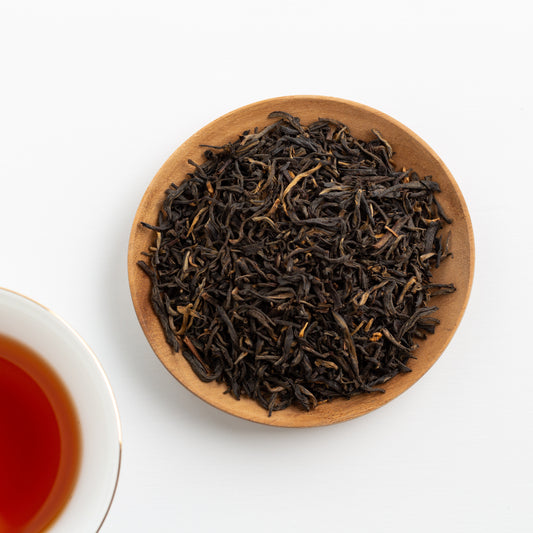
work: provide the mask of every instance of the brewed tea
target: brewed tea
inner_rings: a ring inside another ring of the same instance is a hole
[[[78,474],[81,448],[79,421],[69,393],[53,369],[38,355],[20,342],[0,334],[0,533],[30,533],[42,531],[56,518],[70,497]]]

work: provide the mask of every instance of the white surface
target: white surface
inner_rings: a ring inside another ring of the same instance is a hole
[[[61,318],[35,302],[15,293],[0,288],[0,332],[24,343],[45,359],[55,371],[69,390],[79,419],[81,432],[81,461],[74,491],[67,504],[50,529],[50,533],[93,533],[102,523],[114,495],[119,471],[121,450],[121,434],[116,405],[107,379],[95,356],[84,342]]]
[[[532,178],[531,133],[533,87],[530,60],[533,44],[527,2],[322,2],[150,2],[125,1],[63,2],[1,2],[0,15],[1,82],[0,87],[0,226],[2,249],[0,284],[34,297],[66,318],[97,353],[115,390],[123,425],[124,453],[118,492],[102,532],[242,532],[293,531],[526,532],[533,528],[533,422],[531,312],[533,260],[530,199]],[[258,426],[216,411],[183,389],[156,360],[138,325],[128,293],[126,254],[130,225],[143,192],[156,171],[179,144],[211,120],[239,106],[265,98],[288,94],[322,94],[352,99],[384,111],[415,131],[441,156],[459,183],[470,209],[476,238],[476,275],[470,303],[459,330],[440,360],[422,380],[392,403],[360,419],[321,429],[289,430]]]

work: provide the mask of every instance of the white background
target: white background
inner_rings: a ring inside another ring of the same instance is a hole
[[[115,390],[125,438],[119,488],[102,532],[317,532],[321,531],[402,532],[524,532],[533,530],[532,247],[531,201],[532,189],[532,25],[526,1],[355,2],[294,1],[141,2],[127,1],[52,2],[0,2],[0,285],[28,295],[59,313],[83,336],[99,357]],[[295,430],[259,426],[221,413],[193,396],[171,377],[153,354],[137,322],[129,296],[126,257],[130,226],[143,192],[162,163],[190,135],[223,113],[257,100],[289,94],[321,94],[355,100],[386,112],[419,134],[443,158],[464,193],[472,217],[476,241],[476,275],[469,306],[457,333],[442,357],[421,381],[388,405],[360,419],[326,428]]]

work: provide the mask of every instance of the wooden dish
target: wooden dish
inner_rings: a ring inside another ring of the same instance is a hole
[[[155,353],[170,373],[192,392],[210,404],[230,414],[259,423],[289,427],[303,427],[327,425],[355,418],[382,406],[409,388],[433,365],[450,341],[463,315],[471,289],[474,267],[474,244],[472,227],[467,207],[460,190],[450,172],[432,149],[414,133],[395,120],[380,112],[360,104],[336,98],[313,96],[289,96],[260,101],[235,110],[210,123],[192,136],[173,153],[155,176],[145,193],[136,214],[130,236],[128,256],[129,283],[133,302],[140,324]],[[349,399],[339,399],[320,405],[310,413],[292,407],[275,413],[269,417],[266,411],[252,400],[244,398],[238,401],[228,394],[224,394],[225,385],[200,381],[182,356],[173,352],[166,342],[159,322],[152,309],[149,297],[151,288],[150,280],[136,264],[153,241],[153,233],[140,225],[141,220],[155,225],[166,188],[172,182],[179,184],[192,169],[187,160],[202,161],[204,149],[198,145],[205,144],[219,146],[236,139],[243,131],[269,125],[268,114],[277,110],[285,111],[299,117],[305,125],[322,117],[336,119],[346,124],[354,136],[366,140],[372,138],[371,129],[378,129],[394,148],[394,164],[415,169],[422,176],[431,174],[443,190],[438,199],[447,213],[453,219],[451,249],[454,255],[434,271],[434,282],[454,282],[458,291],[439,300],[439,311],[435,314],[441,321],[435,333],[420,343],[415,359],[409,360],[412,372],[399,375],[384,385],[385,392],[362,394]]]

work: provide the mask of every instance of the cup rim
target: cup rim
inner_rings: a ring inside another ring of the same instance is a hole
[[[115,396],[108,377],[101,363],[95,353],[77,331],[64,319],[54,311],[32,298],[15,290],[0,286],[0,291],[9,294],[36,306],[42,311],[50,315],[52,319],[58,323],[70,335],[80,343],[93,362],[109,396],[113,410],[113,416],[117,433],[118,449],[116,473],[113,489],[104,513],[95,531],[99,531],[107,518],[116,494],[121,469],[122,459],[122,430],[119,411]],[[53,533],[56,521],[55,519],[48,527],[46,531]]]

